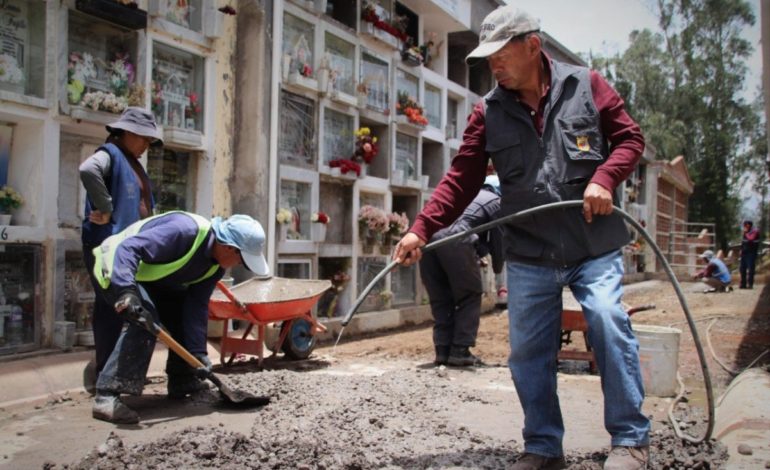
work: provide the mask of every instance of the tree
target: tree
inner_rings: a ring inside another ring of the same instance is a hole
[[[608,78],[627,101],[629,111],[640,123],[649,144],[653,145],[659,158],[670,159],[680,154],[685,156],[695,187],[689,206],[689,220],[716,223],[717,242],[724,249],[738,218],[738,183],[731,171],[739,164],[741,152],[750,144],[747,137],[755,133],[758,120],[756,112],[740,97],[746,72],[746,62],[752,51],[751,45],[741,37],[741,30],[756,20],[746,0],[656,0],[661,35],[646,30],[633,32],[630,37],[631,45],[621,56],[610,59],[598,58],[591,63],[608,72]]]

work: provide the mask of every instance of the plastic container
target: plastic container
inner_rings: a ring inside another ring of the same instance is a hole
[[[681,330],[673,328],[650,325],[634,325],[633,329],[640,345],[639,353],[642,378],[645,390],[645,395],[661,397],[672,397],[676,395],[677,389],[676,377],[678,366],[679,340],[681,335]]]
[[[56,347],[66,351],[73,347],[75,343],[75,322],[63,321],[57,321],[54,323],[53,336],[53,345]]]

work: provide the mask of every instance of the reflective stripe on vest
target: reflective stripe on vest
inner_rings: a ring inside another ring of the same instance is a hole
[[[171,275],[186,264],[205,240],[211,226],[210,221],[198,215],[181,211],[173,211],[143,219],[132,224],[120,233],[110,236],[98,247],[94,248],[93,253],[95,257],[93,272],[100,286],[104,289],[109,288],[116,252],[121,243],[132,236],[136,235],[146,223],[171,214],[178,213],[184,214],[192,218],[198,226],[198,232],[191,248],[184,256],[172,262],[163,264],[147,264],[140,260],[135,277],[136,282],[151,282]],[[204,275],[184,285],[197,283],[213,275],[219,269],[219,264],[214,264]]]

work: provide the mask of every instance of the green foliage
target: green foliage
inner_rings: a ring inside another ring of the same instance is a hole
[[[742,30],[756,21],[746,0],[657,0],[658,19],[662,34],[645,30],[631,32],[629,49],[614,58],[592,58],[591,65],[603,72],[625,99],[630,114],[638,121],[644,132],[648,145],[654,147],[658,159],[670,160],[678,155],[684,155],[695,187],[689,206],[689,220],[716,223],[717,239],[722,248],[734,234],[740,202],[738,195],[742,175],[766,172],[763,166],[749,163],[750,158],[744,155],[752,142],[758,142],[760,120],[756,111],[740,97],[747,70],[746,61],[752,52],[752,45],[741,37]],[[756,146],[751,152],[755,161],[760,150]]]

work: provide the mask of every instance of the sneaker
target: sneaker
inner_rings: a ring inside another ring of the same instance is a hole
[[[649,446],[636,447],[618,446],[613,446],[604,465],[604,470],[633,470],[646,468],[649,458]]]
[[[704,295],[706,293],[714,293],[716,292],[716,288],[707,288],[703,290]]]
[[[563,456],[557,457],[548,457],[531,453],[524,453],[514,464],[511,468],[513,470],[557,470],[566,468],[566,463]]]
[[[117,424],[135,424],[139,422],[139,416],[137,413],[122,402],[117,394],[97,391],[92,409],[92,414],[93,418]]]
[[[447,365],[449,355],[450,351],[450,346],[435,346],[435,355],[434,364],[437,366],[443,365]]]
[[[186,376],[183,378],[174,378],[173,376],[168,378],[167,391],[168,398],[173,399],[181,399],[193,394],[203,391],[209,390],[210,388],[207,382],[196,377],[192,376]]]
[[[483,364],[481,360],[470,352],[469,347],[461,347],[451,346],[450,353],[447,362],[448,365],[458,367],[465,367]]]

